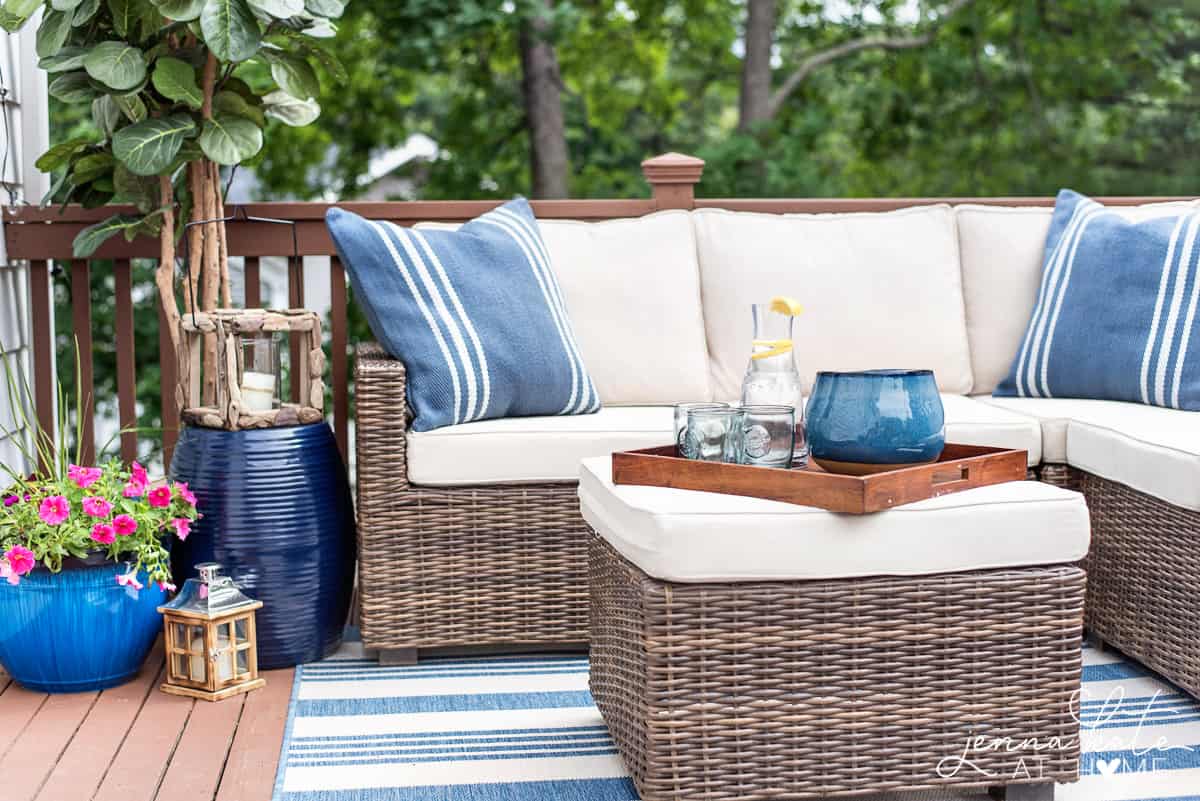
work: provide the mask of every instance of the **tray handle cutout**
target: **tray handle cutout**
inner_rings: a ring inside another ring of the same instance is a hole
[[[967,483],[970,479],[970,464],[960,464],[936,470],[931,475],[931,483],[933,487],[940,488],[961,483]]]

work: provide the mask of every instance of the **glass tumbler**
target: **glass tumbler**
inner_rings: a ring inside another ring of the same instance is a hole
[[[687,402],[674,405],[674,422],[676,437],[677,455],[689,458],[686,449],[685,435],[687,427],[687,421],[688,412],[695,409],[706,410],[730,408],[729,404],[717,402]]]
[[[757,404],[738,407],[743,413],[742,430],[739,462],[743,464],[788,469],[792,463],[796,436],[795,411],[793,406]]]
[[[743,412],[739,409],[727,407],[712,409],[695,409],[688,412],[685,438],[686,444],[685,457],[704,461],[737,463],[740,457]]]

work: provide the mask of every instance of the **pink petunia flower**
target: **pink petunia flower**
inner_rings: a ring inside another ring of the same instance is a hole
[[[191,532],[190,527],[192,521],[186,518],[176,518],[170,521],[175,528],[176,534],[181,541],[186,541]]]
[[[171,491],[169,487],[164,485],[151,490],[148,496],[148,501],[151,507],[165,508],[170,505],[171,499]]]
[[[197,505],[197,500],[195,495],[190,490],[186,482],[178,482],[175,486],[178,496],[187,503],[194,507]]]
[[[114,528],[111,524],[103,523],[98,523],[93,526],[90,534],[91,539],[101,544],[111,544],[115,539],[115,532]]]
[[[140,484],[132,481],[127,482],[123,489],[123,496],[127,498],[140,498],[145,492],[146,488],[145,484]]]
[[[149,481],[147,472],[144,467],[140,465],[136,460],[131,465],[131,481],[144,485],[148,485]]]
[[[20,583],[20,578],[11,568],[5,559],[0,558],[0,579],[6,580],[8,584],[15,586]]]
[[[137,578],[136,572],[130,572],[130,573],[117,576],[116,579],[119,585],[137,590],[142,590],[144,586]]]
[[[34,569],[36,562],[33,552],[22,546],[18,545],[14,545],[5,553],[3,559],[7,564],[12,572],[18,576],[28,574]]]
[[[111,503],[105,499],[97,496],[85,496],[81,504],[84,512],[91,517],[104,518],[111,514],[113,508]]]
[[[83,467],[72,464],[68,468],[68,478],[74,481],[81,488],[86,489],[102,477],[103,473],[102,469],[94,467]]]
[[[160,581],[155,582],[161,591],[168,592],[173,592],[177,590],[176,585],[170,582]]]
[[[42,500],[39,510],[39,518],[48,525],[59,525],[70,516],[70,506],[68,500],[62,495],[53,495]]]
[[[8,495],[3,498],[3,504],[5,508],[10,507],[18,503],[20,503],[21,499],[18,495]]]
[[[138,523],[134,518],[126,514],[120,514],[113,519],[112,523],[115,533],[119,536],[128,536],[133,534],[138,528]]]

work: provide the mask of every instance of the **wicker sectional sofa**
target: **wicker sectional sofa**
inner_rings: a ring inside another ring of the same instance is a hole
[[[364,643],[390,662],[412,660],[420,650],[453,647],[559,647],[588,641],[587,528],[579,514],[576,484],[581,458],[665,443],[672,438],[671,404],[686,400],[736,400],[750,340],[749,304],[781,293],[798,297],[807,309],[797,326],[797,356],[803,370],[914,367],[933,368],[943,394],[949,441],[1027,449],[1035,476],[1084,491],[1092,511],[1093,549],[1088,561],[1087,620],[1093,632],[1200,696],[1200,415],[1109,401],[992,398],[990,394],[1008,369],[1036,299],[1050,207],[931,204],[882,213],[770,214],[708,207],[598,222],[544,219],[540,222],[584,357],[605,405],[597,415],[481,421],[422,433],[407,431],[404,366],[373,345],[360,345],[355,373],[361,624]],[[1128,207],[1134,218],[1155,210]]]

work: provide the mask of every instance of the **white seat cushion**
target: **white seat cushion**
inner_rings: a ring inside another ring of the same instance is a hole
[[[572,327],[585,363],[604,405],[671,404],[684,401],[706,400],[712,397],[708,373],[708,355],[700,298],[700,283],[694,235],[688,211],[664,211],[638,218],[620,219],[592,223],[566,220],[537,220],[565,300]],[[453,224],[423,223],[417,227],[456,228]]]
[[[647,574],[664,580],[690,582],[823,579],[883,575],[920,575],[983,569],[1076,562],[1086,554],[1090,538],[1089,512],[1080,494],[1032,481],[1011,482],[926,500],[884,512],[865,515],[836,514],[813,508],[738,496],[639,486],[614,486],[611,482],[611,456],[584,460],[579,490],[583,516],[600,535]]]
[[[946,425],[946,441],[961,444],[997,447],[1026,450],[1028,454],[1028,465],[1033,466],[1039,464],[1043,459],[1042,431],[1036,419],[964,396],[942,394]]]
[[[1200,512],[1200,413],[1117,401],[1074,399],[992,398],[987,402],[1036,417],[1042,421],[1045,461],[1063,463],[1120,483],[1178,506]]]
[[[1068,415],[1072,408],[1085,410],[1090,405],[1116,403],[1112,401],[1031,398],[995,397],[988,395],[976,395],[972,400],[998,408],[1036,420],[1040,424],[1042,435],[1042,461],[1046,463],[1059,464],[1067,464],[1067,437]]]
[[[580,459],[625,450],[671,444],[674,440],[673,408],[666,406],[604,407],[597,414],[514,418],[480,421],[423,432],[409,432],[407,436],[408,478],[413,484],[431,486],[573,482],[578,479]]]
[[[795,325],[796,356],[807,394],[816,371],[891,368],[933,369],[941,391],[966,394],[972,385],[956,231],[951,207],[939,205],[882,213],[820,214],[765,214],[706,209],[693,212],[701,274],[705,320],[716,397],[739,397],[752,339],[751,304],[768,302],[775,295],[794,296],[806,309]]]

